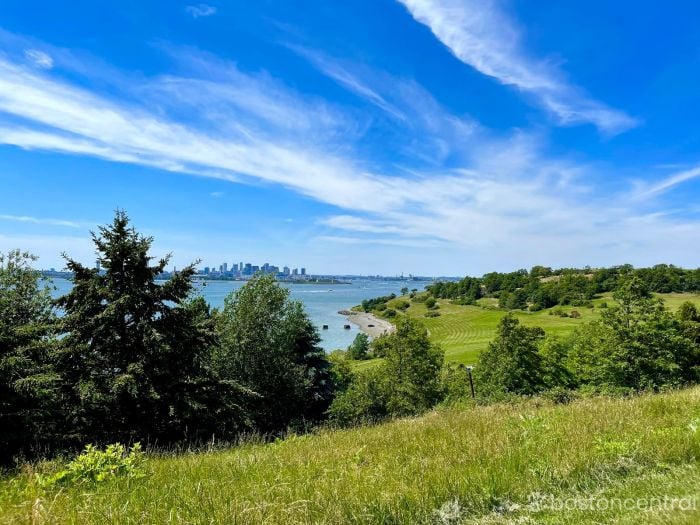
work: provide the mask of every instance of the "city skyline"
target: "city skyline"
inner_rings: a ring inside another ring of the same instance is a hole
[[[307,272],[306,267],[299,267],[291,268],[285,265],[281,268],[266,262],[261,265],[254,265],[250,262],[244,263],[242,261],[237,263],[232,263],[229,268],[227,261],[219,264],[218,269],[214,266],[198,265],[198,275],[220,275],[234,277],[251,277],[259,273],[274,275],[278,277],[303,276],[307,276]]]

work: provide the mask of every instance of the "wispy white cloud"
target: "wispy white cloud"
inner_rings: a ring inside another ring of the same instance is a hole
[[[642,200],[649,199],[662,194],[673,189],[677,186],[684,183],[700,177],[700,166],[698,166],[671,174],[660,180],[652,182],[637,182],[635,190],[630,197],[635,200]]]
[[[26,49],[24,53],[25,56],[28,61],[35,66],[42,69],[51,69],[54,64],[52,57],[48,54],[42,51],[34,49]]]
[[[0,220],[7,221],[19,222],[43,225],[77,228],[81,228],[86,226],[86,223],[78,222],[69,220],[49,218],[40,218],[31,216],[4,214],[0,214]]]
[[[379,93],[369,85],[361,80],[357,75],[352,73],[347,65],[345,65],[340,61],[331,59],[320,52],[299,46],[289,45],[290,48],[307,59],[326,75],[350,91],[394,117],[403,122],[407,122],[408,118],[400,109],[389,102]]]
[[[138,90],[147,95],[141,104],[71,84],[51,72],[40,72],[0,58],[0,143],[142,165],[235,182],[278,185],[339,209],[314,225],[319,238],[341,245],[385,245],[408,248],[420,245],[453,252],[455,258],[479,253],[479,269],[504,268],[535,262],[567,264],[599,262],[610,254],[624,254],[622,260],[643,261],[653,253],[683,253],[689,242],[700,240],[698,225],[651,212],[640,213],[619,196],[593,193],[579,181],[595,184],[590,167],[548,155],[538,136],[522,131],[495,138],[476,125],[462,134],[444,131],[450,119],[462,122],[437,104],[419,85],[408,81],[394,85],[412,95],[391,97],[376,76],[345,64],[346,70],[416,123],[417,127],[402,126],[407,144],[433,134],[452,148],[467,148],[470,154],[459,166],[426,168],[422,160],[404,166],[376,163],[352,150],[356,135],[344,134],[349,118],[342,110],[294,91],[271,78],[243,73],[231,65],[194,53],[188,76],[149,78]],[[252,108],[239,107],[232,99],[235,93],[249,94]],[[284,122],[302,107],[306,120],[295,127]],[[220,109],[215,116],[199,110],[210,104]]]
[[[607,134],[619,133],[638,125],[637,120],[592,98],[581,89],[567,82],[562,73],[549,63],[529,57],[520,42],[520,32],[515,24],[500,7],[496,0],[399,0],[417,21],[427,26],[440,41],[460,60],[482,73],[534,96],[539,103],[550,112],[564,125],[591,123]]]
[[[217,11],[216,7],[203,3],[195,5],[190,5],[186,6],[186,12],[194,18],[207,17],[215,14]]]

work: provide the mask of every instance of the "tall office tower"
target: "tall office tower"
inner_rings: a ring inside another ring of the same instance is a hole
[[[298,275],[298,269],[296,268],[295,267],[292,271],[292,275]]]
[[[239,268],[237,263],[233,263],[232,265],[231,272],[234,274],[238,274]]]
[[[223,265],[223,273],[227,273],[228,271],[228,263],[224,262]]]
[[[290,268],[288,266],[284,266],[283,271],[284,275],[288,276],[289,274],[290,276]]]
[[[306,268],[301,268],[301,275],[306,275]]]

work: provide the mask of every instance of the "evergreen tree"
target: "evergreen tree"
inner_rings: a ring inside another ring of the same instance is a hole
[[[36,256],[14,250],[6,254],[0,254],[0,464],[7,464],[16,453],[30,453],[32,448],[41,448],[48,446],[54,435],[53,423],[57,418],[56,376],[50,363],[51,337],[55,317],[48,287],[41,285],[39,274],[30,267]]]
[[[289,290],[276,285],[273,276],[258,276],[251,280],[237,292],[226,298],[219,322],[221,344],[216,361],[222,377],[239,380],[258,395],[248,404],[255,429],[265,432],[278,432],[290,426],[318,420],[322,417],[331,402],[333,390],[329,361],[319,345],[320,337],[299,302],[289,300]]]
[[[136,233],[124,212],[118,211],[112,223],[92,235],[101,269],[87,267],[67,257],[67,267],[74,274],[72,290],[57,302],[66,311],[61,325],[65,333],[57,361],[69,413],[68,430],[77,441],[157,440],[170,442],[186,438],[206,438],[223,423],[229,429],[240,416],[228,413],[229,422],[212,415],[236,406],[236,387],[230,382],[222,382],[211,371],[211,356],[216,334],[208,310],[201,302],[187,302],[192,286],[193,265],[187,266],[162,284],[155,281],[168,265],[169,255],[155,263],[149,253],[153,240]]]

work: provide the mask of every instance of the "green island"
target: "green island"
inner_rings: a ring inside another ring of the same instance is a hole
[[[54,301],[31,264],[35,258],[19,249],[0,256],[0,523],[176,524],[515,523],[627,523],[692,524],[700,520],[697,498],[700,478],[700,271],[672,267],[550,270],[543,268],[430,284],[425,291],[403,289],[401,295],[366,300],[355,309],[392,323],[395,328],[372,340],[360,333],[348,349],[324,354],[317,331],[304,310],[271,276],[257,276],[227,298],[222,309],[211,309],[202,298],[192,297],[194,266],[185,267],[163,282],[155,282],[168,261],[149,256],[153,239],[138,234],[123,211],[93,236],[102,272],[66,257],[75,284],[68,294]]]

